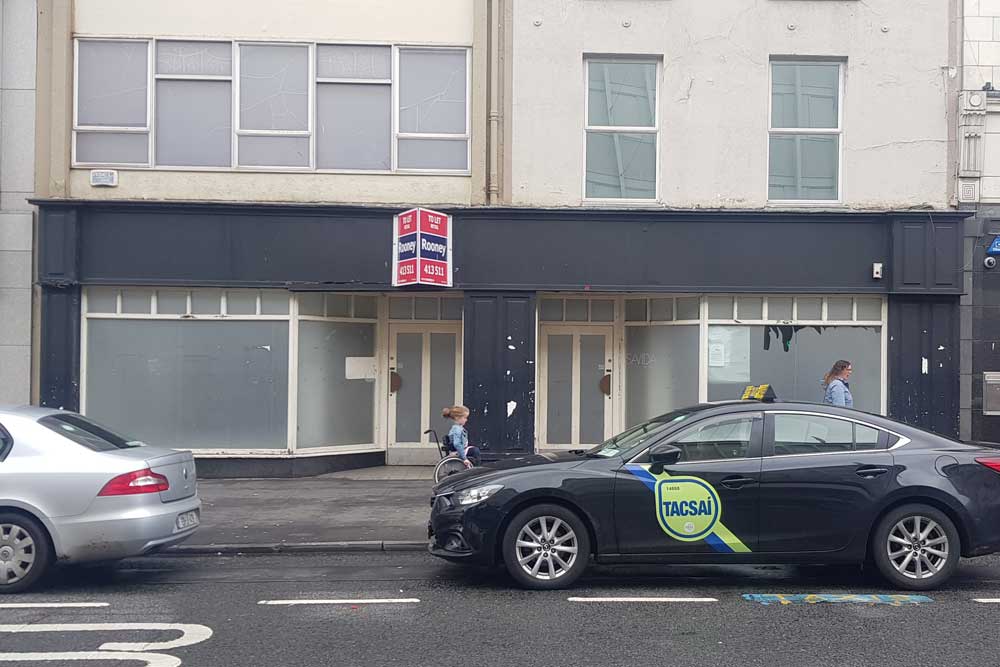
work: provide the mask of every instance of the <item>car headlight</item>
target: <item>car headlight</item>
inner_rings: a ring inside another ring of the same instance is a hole
[[[454,502],[458,505],[470,505],[482,502],[503,488],[503,485],[497,484],[492,484],[459,491],[455,493]]]

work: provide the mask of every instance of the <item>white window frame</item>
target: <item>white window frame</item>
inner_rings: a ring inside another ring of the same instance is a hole
[[[765,149],[766,160],[765,179],[765,198],[768,205],[784,207],[809,207],[842,205],[845,201],[843,176],[845,135],[844,130],[844,117],[846,82],[846,61],[842,59],[822,58],[775,58],[768,62],[767,111],[767,122],[768,126]],[[838,136],[837,199],[770,199],[770,139],[774,134],[809,135],[822,134]],[[773,65],[799,65],[801,64],[836,64],[838,68],[838,109],[837,128],[776,128],[772,126],[773,112]]]
[[[662,57],[654,56],[623,56],[603,54],[586,54],[584,58],[583,79],[584,101],[584,118],[582,174],[582,199],[585,204],[610,205],[659,205],[661,201],[660,166],[661,161],[660,120],[660,97],[663,67]],[[655,190],[653,198],[603,198],[587,196],[587,137],[592,132],[631,134],[653,134],[655,138],[654,154],[655,158]],[[589,71],[591,63],[655,64],[654,118],[652,127],[612,126],[591,125],[589,103]]]
[[[73,102],[72,117],[71,162],[74,167],[109,167],[127,169],[140,169],[152,167],[153,163],[153,95],[155,64],[155,50],[153,40],[146,39],[78,38],[73,41]],[[89,42],[142,43],[147,45],[146,116],[145,127],[93,126],[79,124],[79,46],[82,41]],[[147,138],[147,161],[143,163],[80,162],[77,158],[77,137],[79,132],[119,134],[124,133],[145,134]]]
[[[406,43],[331,41],[302,41],[249,39],[193,38],[186,36],[167,36],[123,39],[106,36],[82,36],[74,38],[73,89],[73,127],[71,147],[71,168],[113,168],[117,169],[194,172],[307,173],[372,175],[428,175],[469,177],[472,172],[472,47],[468,45],[434,45],[423,43]],[[232,103],[231,162],[229,166],[157,166],[155,159],[155,88],[158,79],[231,80]],[[357,83],[390,85],[392,106],[390,140],[391,170],[343,169],[320,169],[316,163],[317,86],[322,83]],[[77,121],[79,97],[79,43],[102,42],[131,42],[147,44],[147,107],[146,126],[126,128],[97,126],[79,126]],[[308,47],[308,130],[245,130],[240,127],[240,45],[276,45]],[[402,50],[463,51],[466,56],[465,132],[460,134],[399,133],[399,54]],[[156,44],[162,41],[230,43],[232,48],[232,68],[230,77],[207,75],[156,75]],[[391,48],[391,80],[317,78],[316,53],[320,45],[341,46],[374,46]],[[76,155],[76,137],[78,132],[145,133],[148,141],[147,163],[79,162]],[[309,165],[300,167],[276,166],[240,166],[238,156],[240,136],[287,136],[310,137]],[[398,139],[430,139],[466,141],[466,169],[399,169],[397,163]]]

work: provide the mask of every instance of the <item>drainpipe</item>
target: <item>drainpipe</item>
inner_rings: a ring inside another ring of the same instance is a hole
[[[501,91],[500,66],[503,50],[502,43],[502,17],[501,4],[504,0],[488,0],[488,17],[489,24],[487,49],[488,65],[488,84],[487,88],[488,110],[488,140],[487,144],[488,158],[487,191],[487,203],[492,206],[499,203],[500,193],[500,177],[499,173],[500,153],[500,124],[501,120],[500,105]]]

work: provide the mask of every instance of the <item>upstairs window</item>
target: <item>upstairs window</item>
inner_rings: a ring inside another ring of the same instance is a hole
[[[768,196],[769,201],[821,202],[840,200],[840,163],[842,124],[841,95],[842,91],[843,65],[837,62],[776,62],[771,62],[771,90],[769,140]]]

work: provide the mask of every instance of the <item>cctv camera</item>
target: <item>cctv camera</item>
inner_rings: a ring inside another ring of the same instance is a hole
[[[994,269],[997,265],[997,259],[992,256],[987,256],[984,260],[984,264],[985,268],[990,269]]]

